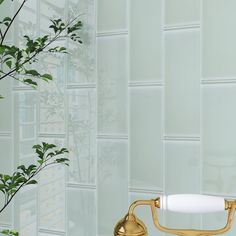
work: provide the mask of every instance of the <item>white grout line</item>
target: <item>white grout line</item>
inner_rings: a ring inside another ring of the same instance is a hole
[[[217,84],[230,84],[234,83],[232,84],[236,83],[236,78],[234,77],[224,77],[226,78],[218,77],[214,77],[212,78],[203,78],[201,79],[201,83],[202,85]]]
[[[108,31],[100,32],[96,33],[96,37],[102,37],[117,36],[124,35],[128,35],[128,30],[118,30],[114,31]]]
[[[108,139],[123,140],[128,140],[128,135],[116,134],[98,134],[97,137],[97,139],[101,140],[102,139]]]
[[[68,84],[67,87],[68,91],[70,89],[83,89],[92,88],[96,88],[97,87],[96,83],[88,83],[84,84]]]
[[[39,233],[43,233],[50,234],[58,236],[60,236],[58,235],[62,236],[66,235],[66,232],[61,231],[51,230],[47,229],[39,228]]]
[[[167,141],[200,141],[200,137],[196,136],[164,136],[164,140]]]
[[[200,23],[198,22],[194,23],[184,24],[169,24],[164,26],[163,29],[164,31],[179,30],[197,29],[201,28],[200,27]]]
[[[151,194],[155,194],[160,195],[158,194],[163,194],[163,190],[161,189],[142,188],[130,187],[129,188],[129,192],[132,193],[144,193]]]
[[[67,183],[67,186],[65,186],[69,188],[84,189],[93,189],[91,190],[97,189],[97,186],[94,184],[87,184],[73,183]]]
[[[12,136],[12,132],[0,132],[0,138],[4,138],[3,137],[7,138],[11,138]]]
[[[62,134],[58,134],[54,133],[56,134],[48,133],[39,133],[38,136],[40,138],[53,138],[58,139],[56,138],[61,139],[67,138],[66,137],[66,133]]]
[[[131,87],[144,87],[149,86],[154,87],[158,86],[162,86],[165,84],[161,81],[150,81],[150,80],[146,82],[142,81],[133,81],[128,83],[128,86]]]

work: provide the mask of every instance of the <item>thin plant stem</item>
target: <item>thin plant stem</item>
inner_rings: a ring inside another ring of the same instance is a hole
[[[7,34],[12,24],[16,18],[19,13],[26,2],[28,0],[24,0],[19,8],[13,17],[6,29],[1,38],[0,46],[1,45],[2,45]]]

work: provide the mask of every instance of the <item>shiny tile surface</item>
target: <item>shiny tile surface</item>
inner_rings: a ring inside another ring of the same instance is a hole
[[[180,32],[172,31],[166,33],[166,45],[165,43],[166,51],[166,65],[165,72],[166,76],[165,93],[165,119],[166,135],[173,136],[199,136],[200,130],[200,35],[198,30],[189,30]]]
[[[117,222],[119,220],[120,214],[125,214],[127,210],[128,204],[128,145],[127,141],[107,140],[100,140],[98,143],[98,190],[97,194],[98,200],[98,233],[102,235],[112,235],[114,226]]]
[[[102,38],[98,40],[98,111],[99,109],[98,118],[98,133],[127,134],[127,67],[127,38],[122,36],[114,37]]]
[[[236,193],[236,189],[234,183],[236,180],[235,170],[236,166],[235,155],[236,150],[234,141],[236,137],[236,123],[235,125],[236,113],[234,110],[236,95],[236,86],[231,84],[227,84],[225,85],[219,85],[205,86],[203,90],[203,111],[202,115],[203,127],[203,141],[202,145],[203,159],[203,187],[204,191],[217,194],[232,195]]]
[[[163,15],[162,8],[162,1],[158,0],[149,0],[147,5],[147,1],[143,0],[134,0],[130,2],[130,43],[129,42],[130,50],[130,81],[152,81],[161,80],[163,76],[163,69],[162,71],[163,59],[162,55],[163,51],[163,38],[162,31],[163,23],[162,19]]]
[[[130,159],[130,177],[132,187],[152,188],[157,189],[162,188],[163,168],[163,145],[162,138],[163,140],[162,132],[163,127],[162,112],[162,88],[135,88],[130,90]]]

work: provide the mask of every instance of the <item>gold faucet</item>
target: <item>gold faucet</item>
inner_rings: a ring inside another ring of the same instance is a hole
[[[114,236],[148,236],[148,232],[146,227],[144,223],[139,219],[138,219],[134,213],[134,209],[138,206],[142,205],[146,205],[151,207],[151,211],[154,224],[158,230],[168,233],[183,236],[204,236],[220,234],[224,233],[230,229],[232,224],[235,212],[236,206],[236,200],[227,200],[221,197],[209,196],[205,195],[189,194],[178,194],[176,195],[162,196],[155,199],[147,200],[138,200],[131,204],[127,213],[124,218],[119,221],[115,227],[114,232]],[[163,226],[159,223],[156,208],[173,211],[179,212],[192,213],[201,213],[221,211],[228,210],[228,216],[226,225],[222,228],[214,230],[208,230],[186,229],[176,229],[168,228]]]

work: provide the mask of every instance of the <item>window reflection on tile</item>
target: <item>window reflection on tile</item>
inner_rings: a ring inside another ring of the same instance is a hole
[[[5,18],[6,17],[11,17],[12,19],[14,12],[14,2],[12,1],[3,1],[1,4],[1,20]],[[5,40],[5,44],[7,42],[12,42],[13,40],[13,28],[12,28],[8,31],[8,35],[7,33]],[[1,83],[3,82],[2,80]]]
[[[81,20],[83,24],[82,30],[79,33],[79,34],[83,43],[81,46],[78,42],[73,42],[72,40],[68,40],[68,48],[70,52],[68,56],[68,84],[95,83],[96,77],[96,64],[95,59],[96,61],[95,46],[96,48],[95,41],[95,31],[94,24],[95,26],[94,9],[94,0],[84,0],[80,1],[70,0],[68,2],[69,16],[70,18],[78,15],[78,13],[82,13],[78,20]]]
[[[16,154],[19,149],[19,158],[23,159],[33,155],[32,154],[33,152],[32,147],[36,142],[37,138],[36,134],[37,116],[36,112],[37,102],[37,92],[17,92],[15,95],[15,105],[14,109],[15,123],[15,131],[14,133],[16,142],[15,151]]]
[[[37,32],[37,25],[36,27],[37,19],[36,9],[37,7],[37,1],[27,1],[25,5],[20,12],[17,19],[15,23],[15,29],[14,34],[18,37],[14,37],[15,42],[20,45],[26,40],[22,37],[25,35],[27,35],[31,37],[35,37]],[[16,0],[18,1],[14,1],[15,3],[15,8],[17,9],[19,8],[22,1]]]
[[[138,218],[143,221],[146,226],[148,231],[148,235],[152,236],[159,235],[164,236],[164,233],[161,232],[154,226],[152,217],[151,210],[149,206],[140,206],[135,209],[135,213]],[[156,194],[138,193],[130,193],[130,204],[135,201],[138,200],[145,200],[156,199],[158,195]],[[158,218],[159,221],[162,225],[163,223],[163,214],[161,210],[157,210]],[[121,217],[123,217],[122,215]]]
[[[131,162],[130,167],[131,187],[146,188],[162,189],[163,171],[163,132],[162,103],[162,88],[151,88],[134,88],[130,90],[130,138],[130,148]]]
[[[236,86],[232,84],[226,84],[222,85],[205,85],[203,88],[203,104],[202,121],[203,141],[202,145],[203,159],[203,189],[205,192],[218,193],[225,195],[232,195],[236,194],[236,188],[235,184],[236,178],[235,169],[236,171],[236,149],[235,145],[236,133],[236,113],[234,107],[235,107],[236,93]]]
[[[114,226],[120,218],[120,214],[126,214],[128,207],[128,153],[127,141],[122,141],[100,140],[98,143],[98,204],[97,202],[98,210],[98,231],[99,235],[112,235]],[[109,194],[107,193],[109,188]]]
[[[12,153],[13,155],[12,140],[9,138],[0,138],[0,173],[3,174],[12,174],[13,170],[13,158]],[[7,224],[11,224],[13,219],[12,216],[12,204],[10,204],[10,206],[5,209],[0,215],[0,224],[2,223]],[[4,204],[4,196],[2,192],[0,192],[0,207],[1,209]]]
[[[40,70],[49,73],[53,76],[54,80],[49,83],[44,82],[44,81],[40,83],[40,133],[60,134],[65,132],[65,106],[64,79],[64,75],[65,71],[64,66],[64,59],[62,55],[57,57],[49,56],[43,58]]]
[[[63,19],[65,6],[65,0],[62,0],[54,2],[55,1],[40,0],[40,31],[43,33],[47,33],[52,32],[52,29],[49,29],[49,25],[51,24],[50,19],[54,19],[61,18]]]
[[[199,142],[184,142],[176,141],[178,142],[171,141],[165,142],[165,156],[166,160],[165,164],[166,168],[165,173],[165,188],[166,194],[190,193],[200,193],[200,149]]]
[[[28,186],[23,189],[15,198],[15,210],[14,214],[15,226],[19,231],[21,235],[29,235],[36,236],[37,234],[37,200],[36,195],[37,189],[36,191],[37,186]]]
[[[6,79],[1,81],[0,91],[0,95],[1,95],[5,98],[0,100],[0,111],[5,111],[1,113],[0,132],[10,132],[12,129],[12,122],[10,118],[11,116],[12,118],[12,99],[11,90],[12,82],[10,79]]]
[[[127,50],[127,42],[126,37],[119,36],[117,37],[111,37],[103,38],[99,39],[98,44],[98,108],[99,112],[98,117],[98,133],[116,133],[127,134],[127,56],[126,58]]]
[[[70,188],[68,190],[68,204],[67,211],[68,221],[67,226],[68,232],[67,234],[71,236],[79,236],[77,235],[89,236],[96,235],[96,213],[95,190],[82,190]]]
[[[69,150],[70,164],[69,181],[79,183],[94,183],[95,179],[95,169],[96,143],[96,123],[95,90],[91,89],[82,89],[74,90],[74,89],[68,92],[68,104],[69,108],[68,121],[69,136],[68,143]]]
[[[69,168],[62,164],[63,165],[58,165],[49,167],[45,169],[40,173],[39,178],[39,188],[38,192],[39,206],[39,225],[41,229],[55,230],[60,231],[65,231],[65,211],[66,205],[65,198],[65,194],[66,170]],[[65,139],[52,139],[42,137],[40,142],[54,143],[53,144],[57,145],[58,149],[65,147]],[[64,155],[60,157],[67,157]]]

